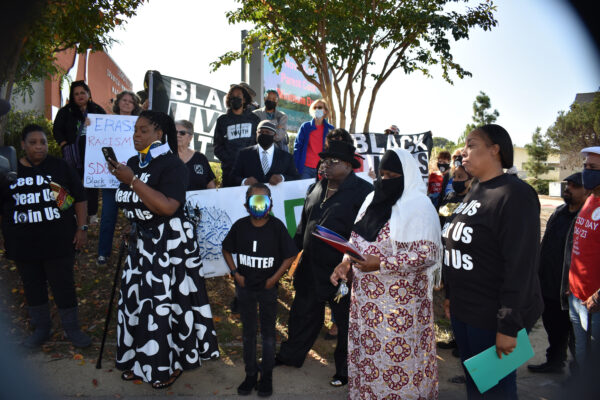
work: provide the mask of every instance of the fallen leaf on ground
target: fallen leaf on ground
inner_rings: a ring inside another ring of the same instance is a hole
[[[92,384],[96,387],[98,386],[98,382],[97,379],[93,379],[92,382]]]
[[[85,357],[81,354],[75,354],[73,357],[74,360],[83,360],[84,358]]]

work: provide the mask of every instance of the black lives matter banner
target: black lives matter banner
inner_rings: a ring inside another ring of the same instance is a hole
[[[387,149],[402,148],[410,152],[417,161],[421,173],[423,177],[424,182],[427,183],[429,174],[428,167],[428,163],[433,145],[432,133],[429,131],[424,133],[414,134],[403,134],[391,135],[376,133],[360,133],[352,134],[356,148],[356,152],[365,158],[363,165],[364,171],[368,171],[372,167],[374,171],[378,171],[380,159]]]
[[[180,79],[162,75],[156,71],[147,71],[145,81],[145,87],[149,95],[150,109],[166,112],[176,120],[188,120],[194,124],[194,138],[192,142],[194,149],[205,154],[209,161],[219,162],[214,155],[213,142],[213,136],[217,118],[226,112],[225,101],[226,92],[204,85]]]

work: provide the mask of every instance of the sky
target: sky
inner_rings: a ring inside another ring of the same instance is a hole
[[[454,43],[452,49],[454,60],[474,75],[461,80],[454,75],[453,85],[446,82],[438,71],[432,70],[433,78],[427,78],[418,72],[408,75],[399,70],[393,73],[379,92],[373,111],[370,128],[371,132],[381,132],[391,124],[396,124],[402,133],[410,134],[431,131],[434,137],[441,136],[455,141],[471,121],[473,100],[483,90],[491,99],[492,108],[500,112],[497,123],[506,128],[516,145],[522,146],[531,141],[531,136],[538,125],[544,133],[554,122],[560,110],[567,111],[577,93],[598,91],[600,87],[600,55],[576,13],[565,0],[504,0],[496,2],[498,24],[491,31],[473,30],[469,39]],[[131,80],[136,91],[142,89],[144,73],[149,69],[157,70],[166,75],[200,83],[226,91],[230,84],[241,80],[240,61],[212,73],[209,64],[228,51],[240,49],[241,29],[252,29],[251,25],[229,25],[225,13],[238,7],[234,0],[207,1],[185,0],[151,0],[138,9],[137,15],[111,35],[120,42],[108,49],[109,54]],[[362,101],[356,132],[362,130],[368,99]]]

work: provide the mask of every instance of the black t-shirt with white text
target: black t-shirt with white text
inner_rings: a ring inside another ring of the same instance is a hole
[[[74,254],[74,248],[73,241],[77,226],[73,205],[66,210],[60,210],[52,194],[50,182],[57,183],[67,190],[74,199],[74,203],[85,201],[85,193],[79,176],[75,170],[68,166],[65,161],[48,155],[45,160],[35,167],[24,166],[18,161],[17,174],[18,178],[16,182],[8,186],[2,188],[1,200],[2,204],[2,226],[5,246],[8,258],[17,261],[30,261],[42,259],[62,258]]]
[[[297,249],[284,224],[274,216],[270,216],[268,221],[262,227],[255,227],[252,223],[249,215],[236,221],[222,243],[222,248],[228,252],[237,255],[237,270],[245,279],[245,287],[252,289],[260,289],[264,288],[266,280],[274,274],[280,267],[284,260],[297,254]]]
[[[540,233],[540,206],[536,193],[529,185],[513,175],[504,174],[487,181],[476,183],[442,228],[445,245],[443,261],[445,276],[450,287],[450,299],[451,315],[468,324],[483,329],[493,330],[514,337],[521,328],[531,328],[541,313],[542,305],[540,286],[537,271],[537,262]]]
[[[123,209],[125,216],[132,222],[136,222],[144,226],[155,226],[167,221],[173,217],[183,217],[183,207],[186,201],[186,195],[185,191],[188,184],[188,171],[185,165],[178,156],[168,153],[159,156],[151,160],[149,164],[144,167],[140,167],[138,155],[131,157],[127,163],[139,180],[166,196],[179,202],[180,206],[174,215],[170,216],[159,216],[150,211],[135,192],[134,193],[128,184],[121,184],[117,190],[115,196],[118,207]]]

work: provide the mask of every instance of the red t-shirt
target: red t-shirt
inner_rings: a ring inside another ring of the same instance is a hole
[[[429,176],[428,185],[428,194],[434,194],[441,193],[442,189],[443,179],[443,175],[439,173],[435,172],[431,172]]]
[[[575,221],[573,240],[573,245],[571,263],[569,274],[569,280],[570,290],[574,296],[581,300],[585,301],[596,291],[600,288],[600,197],[590,195],[586,201]]]
[[[323,151],[323,141],[324,125],[322,124],[316,126],[316,129],[309,134],[309,140],[306,155],[305,162],[304,166],[311,168],[316,168],[320,158],[318,154]]]

